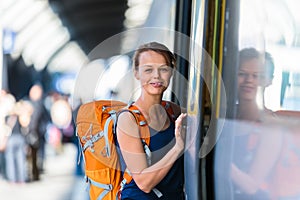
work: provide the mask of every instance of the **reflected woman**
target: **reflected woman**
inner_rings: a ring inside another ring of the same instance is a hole
[[[266,119],[274,117],[273,113],[262,105],[262,100],[258,103],[257,98],[258,93],[265,87],[265,69],[263,61],[262,54],[253,48],[247,48],[240,51],[239,58],[239,66],[237,86],[238,94],[237,117],[242,122],[246,123],[247,130],[240,130],[243,133],[238,133],[235,138],[235,143],[234,162],[231,168],[231,177],[235,187],[234,192],[236,199],[269,199],[268,192],[266,188],[268,175],[269,175],[277,160],[281,149],[281,134],[277,131],[271,131],[271,128],[265,126]],[[246,134],[242,134],[246,132],[249,132]]]

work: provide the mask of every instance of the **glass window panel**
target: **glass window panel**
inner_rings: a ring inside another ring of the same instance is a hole
[[[299,4],[293,0],[240,0],[239,50],[244,50],[244,56],[240,56],[238,61],[239,65],[236,79],[237,83],[236,90],[238,94],[236,106],[237,110],[236,119],[227,119],[223,127],[218,127],[222,134],[216,145],[215,160],[216,192],[227,190],[232,199],[300,199],[300,153],[299,132],[300,108],[300,65],[298,60],[300,53],[300,47],[296,40],[299,35]],[[274,72],[272,72],[269,59],[267,53],[271,55],[274,65]],[[220,199],[227,198],[220,194],[216,194]],[[248,50],[253,47],[256,51]]]

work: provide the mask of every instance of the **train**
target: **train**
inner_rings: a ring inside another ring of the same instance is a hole
[[[300,180],[296,169],[299,164],[299,145],[298,141],[299,127],[297,123],[300,117],[299,106],[299,99],[297,94],[299,78],[295,57],[299,49],[298,37],[295,28],[300,24],[295,14],[293,1],[258,1],[236,0],[228,1],[224,0],[204,1],[197,0],[191,2],[177,1],[175,30],[188,36],[189,40],[185,41],[180,37],[175,37],[174,43],[175,49],[184,49],[188,59],[178,58],[180,64],[179,71],[187,80],[186,88],[175,84],[173,89],[178,97],[184,97],[180,100],[188,109],[189,118],[188,125],[189,126],[187,138],[188,144],[185,156],[185,188],[188,199],[298,199],[300,193],[299,186]],[[239,100],[238,81],[240,75],[239,60],[239,52],[246,48],[255,48],[263,54],[271,53],[275,67],[273,74],[272,84],[258,92],[256,98],[261,113],[266,110],[272,111],[272,119],[265,119],[260,113],[262,123],[239,119],[240,112],[238,108]],[[260,138],[254,144],[249,141],[254,134]],[[235,171],[233,166],[237,166],[239,170]],[[251,145],[257,147],[247,147]]]

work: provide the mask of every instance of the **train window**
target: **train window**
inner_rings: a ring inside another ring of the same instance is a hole
[[[191,40],[198,45],[191,44],[190,55],[189,82],[192,89],[188,94],[188,117],[200,119],[197,129],[190,131],[198,133],[196,145],[186,153],[186,185],[187,199],[300,199],[300,124],[300,75],[298,58],[300,54],[300,6],[296,0],[234,0],[230,1],[216,0],[197,0],[192,3],[191,26]],[[199,152],[199,160],[193,156],[195,151]],[[200,46],[200,51],[194,51],[196,45]],[[195,99],[199,110],[195,111]],[[221,114],[225,109],[226,115]],[[207,150],[203,155],[203,149]]]
[[[226,118],[225,122],[219,129],[221,133],[216,145],[214,156],[214,190],[216,199],[300,199],[300,193],[300,144],[300,133],[299,129],[300,109],[300,76],[297,55],[300,55],[299,32],[300,17],[295,8],[300,8],[296,1],[286,0],[241,0],[238,8],[239,12],[238,35],[236,54],[236,59],[229,65],[225,63],[223,70],[230,70],[231,74],[236,74],[235,80],[228,90],[234,91],[235,100],[228,104],[227,110],[235,110],[231,118]],[[223,76],[223,79],[229,78]]]

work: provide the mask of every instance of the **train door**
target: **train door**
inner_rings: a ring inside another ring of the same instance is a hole
[[[202,0],[197,0],[192,2],[190,9],[190,25],[189,34],[190,38],[189,51],[189,64],[187,108],[188,118],[187,150],[185,154],[185,179],[187,199],[213,199],[218,198],[215,190],[219,188],[223,189],[222,193],[227,193],[227,197],[231,195],[230,184],[227,178],[222,179],[222,183],[215,180],[215,175],[214,166],[216,165],[215,156],[215,147],[220,135],[220,130],[224,125],[224,119],[227,117],[233,117],[235,113],[233,105],[235,101],[234,78],[231,78],[231,72],[224,69],[230,60],[236,60],[237,42],[235,39],[237,32],[236,24],[238,19],[238,9],[238,2],[234,1],[228,2],[221,0],[208,1]],[[224,166],[224,174],[229,168],[229,162],[225,157],[222,162],[222,166]],[[231,89],[230,94],[226,96],[225,87]],[[231,20],[225,17],[230,13]],[[227,187],[218,187],[219,184]],[[235,73],[234,67],[230,69]],[[222,77],[228,77],[223,81]],[[230,109],[226,109],[229,105]]]

